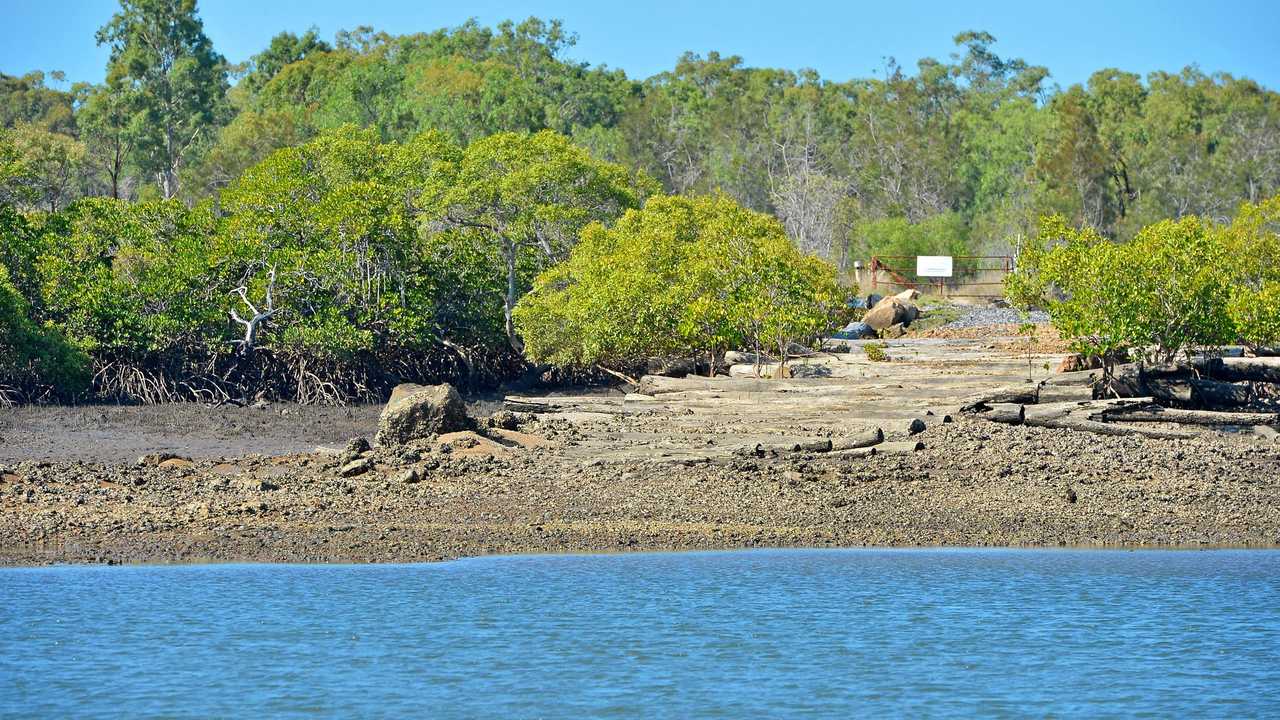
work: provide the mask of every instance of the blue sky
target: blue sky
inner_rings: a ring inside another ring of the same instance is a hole
[[[1259,0],[1077,1],[1065,3],[1017,2],[926,2],[919,0],[887,2],[722,1],[682,2],[656,0],[628,3],[605,0],[529,0],[525,2],[410,0],[200,0],[201,14],[216,48],[232,61],[241,61],[265,47],[271,36],[282,30],[301,32],[314,25],[327,40],[338,30],[365,24],[396,34],[454,26],[473,16],[486,24],[533,15],[561,19],[581,37],[572,57],[625,70],[631,77],[645,77],[670,67],[684,50],[742,55],[748,65],[793,68],[811,67],[836,80],[873,75],[890,55],[909,68],[921,57],[945,58],[952,50],[951,36],[964,29],[985,29],[997,37],[996,52],[1005,57],[1019,57],[1048,67],[1060,85],[1082,82],[1093,70],[1112,66],[1144,74],[1155,69],[1174,71],[1194,62],[1207,72],[1226,71],[1280,89],[1280,2]],[[93,33],[116,10],[116,0],[0,0],[0,71],[16,75],[32,69],[64,70],[70,80],[101,80],[107,52],[94,44]]]

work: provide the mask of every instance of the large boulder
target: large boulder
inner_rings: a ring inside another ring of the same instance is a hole
[[[472,425],[461,396],[450,384],[427,386],[403,384],[394,389],[390,399],[380,416],[375,442],[380,446],[387,447],[403,445],[413,440],[430,436],[470,429]]]
[[[908,325],[917,318],[919,313],[918,309],[914,304],[895,296],[882,300],[864,316],[863,322],[875,330],[880,331],[897,324]]]

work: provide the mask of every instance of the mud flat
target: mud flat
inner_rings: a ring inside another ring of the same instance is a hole
[[[1280,444],[1261,436],[1218,432],[1174,441],[991,423],[956,412],[967,398],[1027,380],[1028,358],[1013,355],[1006,338],[891,341],[888,362],[870,362],[860,350],[805,360],[786,381],[739,378],[652,380],[644,392],[512,397],[512,407],[539,410],[519,413],[514,430],[486,429],[423,439],[402,447],[368,449],[346,439],[373,437],[379,408],[64,408],[3,411],[0,421],[0,563],[256,561],[325,562],[435,560],[476,554],[788,546],[930,545],[1124,546],[1274,546],[1280,543]],[[1061,356],[1032,356],[1032,379],[1044,379]],[[861,446],[878,429],[886,438],[874,453]]]

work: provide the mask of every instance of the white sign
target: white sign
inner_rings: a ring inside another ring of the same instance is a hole
[[[917,256],[917,266],[916,275],[920,277],[951,277],[953,274],[953,258],[950,256]]]

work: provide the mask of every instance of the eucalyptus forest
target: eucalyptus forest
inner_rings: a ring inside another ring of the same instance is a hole
[[[399,382],[447,379],[482,384],[511,377],[535,362],[620,369],[648,354],[714,353],[735,347],[782,347],[820,337],[854,289],[838,280],[855,262],[875,255],[1048,253],[1033,238],[1089,238],[1088,246],[1132,238],[1164,220],[1228,225],[1243,203],[1276,222],[1267,201],[1280,190],[1280,95],[1250,80],[1191,67],[1141,75],[1103,67],[1082,84],[1059,87],[1046,67],[997,54],[995,37],[981,31],[960,32],[950,57],[906,68],[889,59],[875,77],[832,80],[813,71],[747,67],[737,55],[686,53],[667,71],[646,79],[571,58],[576,37],[559,22],[537,19],[392,36],[363,26],[328,39],[283,31],[246,63],[230,64],[205,35],[194,0],[125,0],[93,40],[111,49],[104,83],[63,86],[58,73],[0,74],[0,401],[223,399],[262,393],[307,403],[376,399]],[[1268,270],[1251,275],[1250,288],[1274,308],[1280,279],[1254,244]],[[1241,318],[1259,306],[1236,297]]]

